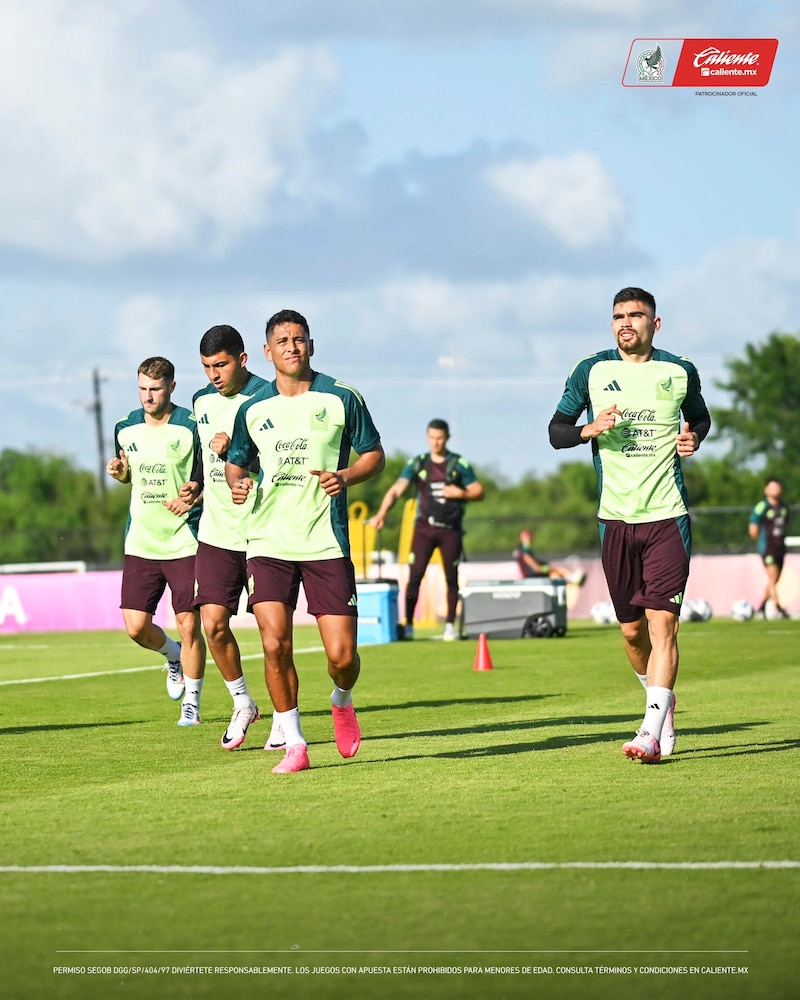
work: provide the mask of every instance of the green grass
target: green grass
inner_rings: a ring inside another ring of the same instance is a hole
[[[682,628],[676,754],[655,767],[632,764],[619,751],[641,720],[644,694],[624,661],[617,629],[573,622],[565,639],[490,641],[493,671],[474,672],[475,643],[432,640],[365,648],[356,698],[364,739],[357,758],[343,762],[332,743],[327,677],[321,652],[298,653],[301,711],[313,769],[297,775],[271,775],[279,756],[262,751],[268,722],[255,723],[242,750],[226,754],[218,744],[231,710],[229,698],[212,662],[203,696],[203,727],[177,728],[178,706],[166,697],[163,674],[121,633],[0,636],[1,866],[215,866],[224,872],[0,872],[3,933],[0,998],[204,998],[251,995],[290,1000],[570,998],[787,998],[797,996],[800,868],[712,867],[713,863],[799,861],[797,683],[800,623],[712,621]],[[256,632],[240,634],[250,686],[266,708]],[[298,629],[297,649],[320,646],[315,629]],[[617,867],[620,862],[704,865],[696,868]],[[553,867],[486,869],[475,865],[533,863]],[[405,865],[464,865],[464,869],[402,870]],[[254,872],[298,866],[320,866],[324,871]],[[386,866],[389,870],[334,871],[335,866]],[[189,974],[185,966],[239,971]],[[103,676],[13,683],[96,672]]]

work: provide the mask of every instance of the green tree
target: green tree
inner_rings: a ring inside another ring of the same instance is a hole
[[[730,445],[726,459],[738,468],[753,468],[779,476],[789,484],[792,495],[800,495],[800,340],[796,335],[774,332],[764,344],[746,345],[743,357],[727,361],[729,376],[715,383],[731,396],[730,408],[712,408],[713,440],[726,440]]]
[[[44,452],[21,452],[9,449],[0,452],[0,563],[12,563],[81,560],[100,565],[120,562],[122,550],[122,535],[127,514],[127,489],[111,490],[103,503],[94,475],[86,471],[74,468],[69,459]]]

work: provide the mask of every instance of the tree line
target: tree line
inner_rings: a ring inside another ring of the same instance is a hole
[[[750,550],[746,529],[749,510],[761,495],[766,473],[785,480],[785,497],[793,506],[800,502],[800,337],[776,331],[761,345],[746,345],[743,356],[727,362],[728,376],[716,384],[728,394],[730,406],[712,408],[713,429],[709,440],[722,444],[722,457],[700,455],[683,465],[692,506],[694,539],[696,552],[736,552]],[[49,561],[82,560],[96,569],[121,566],[124,529],[128,513],[129,487],[114,483],[102,492],[93,473],[78,468],[67,458],[44,451],[27,453],[7,448],[0,453],[0,564]],[[535,550],[550,558],[571,553],[590,554],[599,549],[596,522],[597,485],[589,453],[582,451],[580,461],[568,461],[546,477],[527,475],[514,484],[486,470],[476,469],[487,493],[485,501],[468,509],[465,546],[469,558],[507,558],[515,545],[523,526],[535,532]],[[385,491],[396,479],[409,456],[399,453],[389,456],[382,475],[349,490],[349,501],[362,500],[373,513]],[[399,535],[401,505],[379,538],[381,547],[395,551]]]

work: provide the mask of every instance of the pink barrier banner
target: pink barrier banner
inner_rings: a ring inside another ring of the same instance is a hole
[[[120,607],[121,571],[111,572],[44,573],[0,575],[0,634],[49,631],[106,630],[124,628]],[[154,619],[160,624],[165,624],[167,601],[163,599]]]
[[[120,607],[121,571],[106,572],[14,574],[0,577],[0,633],[124,629]],[[685,598],[707,600],[716,616],[728,616],[734,601],[745,600],[758,607],[763,599],[765,576],[760,558],[754,554],[731,556],[694,556]],[[566,591],[570,618],[588,618],[594,603],[608,600],[608,592],[600,563],[597,559],[583,561],[587,581],[580,587],[570,584]],[[426,575],[417,608],[417,620],[443,620],[446,603],[445,585],[441,566],[433,564]],[[460,583],[497,580],[513,580],[519,577],[516,564],[510,561],[491,563],[477,561],[463,564],[460,569]],[[793,553],[787,556],[778,590],[782,606],[794,615],[800,614],[800,554]],[[398,606],[403,609],[404,593],[408,570],[406,566],[384,565],[381,571],[383,577],[397,580],[399,584]],[[154,618],[159,625],[174,630],[174,619],[167,591]],[[294,621],[298,624],[314,623],[314,618],[308,614],[302,589]],[[235,628],[255,626],[254,617],[246,612],[244,602],[233,622]]]

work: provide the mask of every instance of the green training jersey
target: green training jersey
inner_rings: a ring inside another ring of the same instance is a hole
[[[167,424],[153,425],[146,423],[143,409],[133,411],[115,425],[115,455],[124,450],[129,464],[131,488],[130,509],[125,531],[124,553],[154,560],[181,558],[194,555],[197,548],[197,528],[201,512],[200,507],[195,507],[186,515],[174,515],[163,503],[176,498],[183,483],[191,479],[199,447],[196,423],[193,415],[186,407],[175,406]]]
[[[248,521],[247,557],[266,556],[291,561],[309,561],[350,556],[346,491],[330,498],[310,470],[335,471],[349,466],[351,449],[360,454],[380,448],[380,438],[362,396],[354,389],[322,373],[314,373],[309,390],[296,396],[280,395],[274,380],[238,409],[228,459],[237,466],[250,469],[257,458],[261,463],[253,510]]]
[[[650,360],[640,363],[623,361],[616,349],[599,352],[579,362],[569,375],[558,410],[576,420],[585,409],[590,423],[601,410],[615,404],[622,415],[614,428],[592,440],[594,462],[598,477],[599,500],[598,518],[641,524],[686,515],[688,505],[680,459],[676,449],[676,435],[681,428],[681,412],[690,424],[707,414],[697,370],[689,360],[662,350],[655,350]]]
[[[213,546],[233,551],[246,552],[246,520],[252,510],[255,494],[251,493],[244,505],[234,505],[225,476],[225,456],[218,455],[211,448],[211,442],[217,433],[222,432],[231,437],[235,418],[240,406],[269,383],[258,375],[251,375],[238,394],[229,397],[223,395],[210,383],[193,396],[193,408],[201,443],[203,503],[198,535],[200,541]]]

